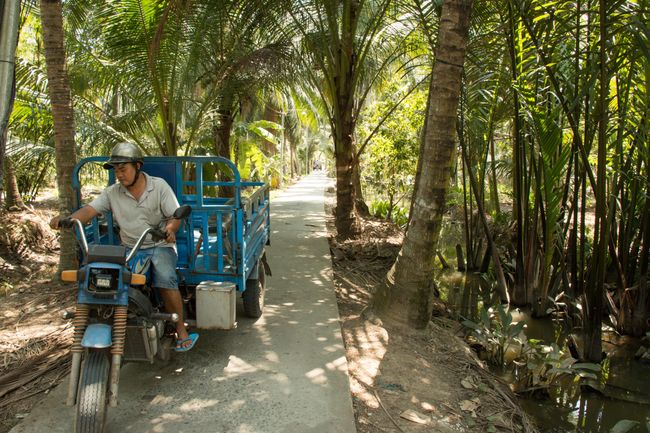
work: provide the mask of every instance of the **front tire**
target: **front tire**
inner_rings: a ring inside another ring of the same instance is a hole
[[[89,352],[83,364],[79,387],[76,409],[75,424],[75,433],[103,433],[106,420],[108,400],[107,396],[110,366],[108,358],[104,352],[94,350]]]
[[[250,277],[246,282],[246,290],[244,291],[242,296],[243,300],[244,313],[249,317],[254,318],[258,318],[262,315],[265,301],[265,273],[263,264],[260,259],[257,264],[257,278]]]

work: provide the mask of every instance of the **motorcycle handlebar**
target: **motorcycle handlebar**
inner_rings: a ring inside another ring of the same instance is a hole
[[[167,237],[167,233],[165,231],[158,229],[152,229],[150,233],[153,241],[157,242],[163,240]]]
[[[159,229],[149,228],[143,232],[126,258],[126,262],[129,262],[139,250],[147,235],[147,234],[151,234],[152,238],[155,242],[162,240],[166,238],[166,233]],[[65,228],[71,228],[75,226],[77,227],[81,244],[85,255],[88,256],[88,246],[87,241],[82,223],[78,219],[70,218],[65,218],[60,220],[60,227]]]
[[[139,250],[147,235],[147,234],[151,234],[152,238],[155,242],[165,239],[167,236],[166,232],[162,230],[154,228],[149,228],[143,232],[126,258],[127,264]],[[67,217],[59,220],[59,226],[63,228],[71,228],[76,225],[79,233],[79,237],[85,254],[87,257],[89,251],[84,229],[83,224],[78,219]],[[178,208],[170,218],[177,219],[185,219],[191,214],[191,207],[187,205],[183,205]]]
[[[136,255],[145,239],[146,235],[158,229],[150,228],[149,228],[144,231],[136,242],[136,243],[128,255],[125,260],[127,263]]]
[[[154,242],[157,242],[166,238],[167,236],[165,231],[159,229],[153,228],[149,228],[143,232],[130,252],[127,257],[126,260],[127,263],[132,259],[139,250],[145,239],[148,234],[151,234],[151,237]]]
[[[72,228],[76,226],[83,251],[85,256],[87,256],[89,251],[84,229],[83,224],[79,220],[74,218],[66,217],[67,218],[62,218],[59,222],[60,227],[65,228]]]
[[[74,225],[74,219],[72,219],[69,217],[64,217],[66,218],[61,218],[59,221],[59,226],[62,228],[72,228]]]

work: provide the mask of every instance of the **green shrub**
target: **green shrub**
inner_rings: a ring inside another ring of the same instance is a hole
[[[390,202],[385,200],[373,200],[369,207],[370,214],[376,217],[384,219],[388,219],[390,214],[390,220],[399,226],[404,227],[408,222],[408,210],[404,208],[395,205],[391,206]]]

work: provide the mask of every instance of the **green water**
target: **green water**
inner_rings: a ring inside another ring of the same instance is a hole
[[[557,433],[577,432],[582,433],[617,433],[614,427],[620,420],[630,420],[637,423],[635,427],[627,431],[631,433],[650,433],[650,404],[641,404],[614,398],[608,398],[599,393],[577,388],[569,383],[550,391],[550,398],[540,398],[521,396],[519,400],[525,411],[535,420],[540,432]],[[609,360],[609,373],[606,382],[614,395],[638,401],[643,400],[650,402],[650,365],[633,358],[640,345],[640,340],[618,335],[612,331],[605,331],[603,337],[603,349]],[[494,299],[489,293],[489,284],[477,276],[456,272],[447,272],[439,278],[441,289],[450,308],[457,314],[458,318],[476,318],[480,305],[491,305]],[[534,319],[525,311],[513,310],[513,320],[526,322],[527,326],[525,332],[528,338],[534,338],[549,343],[562,338],[556,325],[549,319]]]
[[[556,433],[574,432],[587,433],[611,433],[615,425],[622,420],[630,420],[639,423],[628,432],[637,433],[650,432],[650,405],[606,397],[599,393],[585,390],[573,392],[570,383],[550,392],[551,398],[541,399],[523,397],[519,399],[522,406],[535,420],[541,432]],[[612,391],[622,398],[650,401],[650,365],[634,359],[634,355],[640,344],[639,340],[618,335],[612,331],[604,333],[603,349],[609,360],[609,374],[606,381]],[[542,338],[531,329],[540,329],[547,336],[554,326],[550,320],[533,319],[528,316],[522,319],[533,325],[528,331],[530,338]]]
[[[598,432],[609,433],[620,420],[631,420],[638,423],[629,433],[644,433],[650,431],[650,406],[641,405],[604,398],[598,394],[583,393],[576,399],[559,398],[555,401],[539,401],[523,398],[519,400],[521,405],[526,412],[532,416],[541,432],[556,433],[574,432],[589,433],[594,433]]]

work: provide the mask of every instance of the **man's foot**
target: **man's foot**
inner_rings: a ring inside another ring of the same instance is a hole
[[[183,339],[178,339],[176,343],[175,352],[185,352],[191,350],[194,346],[200,335],[196,333],[190,333],[188,337]]]

